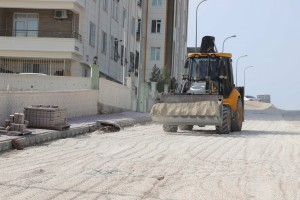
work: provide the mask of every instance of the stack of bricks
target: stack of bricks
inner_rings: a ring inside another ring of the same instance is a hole
[[[14,115],[11,115],[10,114],[9,119],[5,120],[5,126],[7,130],[12,131],[17,131],[21,132],[25,131],[26,128],[28,123],[29,122],[25,121],[25,117],[23,113],[15,113]]]
[[[51,129],[56,127],[57,126],[66,124],[66,109],[62,109],[57,106],[49,106],[51,105],[45,106],[41,105],[37,105],[37,106],[26,107],[24,108],[25,120],[29,121],[29,127],[42,128],[49,128]]]

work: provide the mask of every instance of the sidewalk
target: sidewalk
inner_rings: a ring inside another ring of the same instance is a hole
[[[136,124],[143,124],[151,121],[149,113],[129,112],[121,112],[123,113],[105,114],[97,115],[72,118],[68,119],[68,123],[71,124],[70,129],[61,131],[52,130],[44,129],[26,129],[32,132],[32,134],[24,136],[12,136],[0,135],[0,153],[9,150],[13,149],[12,141],[15,140],[20,143],[25,147],[40,144],[45,142],[62,138],[73,137],[82,134],[94,131],[98,128],[105,124],[112,124],[122,129],[122,128],[135,125]]]

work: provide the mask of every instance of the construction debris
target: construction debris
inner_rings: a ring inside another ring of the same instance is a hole
[[[1,127],[0,129],[0,133],[3,134],[11,136],[19,136],[24,135],[31,134],[31,131],[26,130],[27,126],[29,122],[25,120],[25,117],[23,113],[14,113],[14,114],[9,116],[9,119],[5,120],[5,124],[4,122],[5,127]]]
[[[62,130],[69,129],[70,127],[66,120],[66,116],[67,114],[66,109],[62,108],[57,107],[59,106],[41,105],[32,105],[34,106],[24,108],[25,118],[25,120],[29,121],[29,123],[28,127],[39,128],[53,129],[58,130]]]
[[[24,145],[19,141],[17,139],[13,139],[12,142],[12,147],[15,149],[19,150],[23,150],[24,149]]]
[[[118,132],[120,131],[120,127],[117,126],[113,124],[106,124],[102,123],[101,127],[97,130],[100,131],[102,133],[107,133]]]

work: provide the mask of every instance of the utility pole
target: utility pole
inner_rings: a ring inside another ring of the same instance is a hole
[[[138,93],[137,110],[140,112],[146,112],[146,105],[145,89],[146,85],[145,84],[145,71],[146,65],[145,67],[146,51],[147,31],[147,26],[148,6],[148,0],[143,0],[142,3],[142,10],[141,29],[141,40],[140,55],[140,59],[138,71]]]

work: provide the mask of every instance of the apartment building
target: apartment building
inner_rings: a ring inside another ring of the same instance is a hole
[[[180,81],[186,55],[187,37],[188,11],[188,1],[184,0],[147,0],[148,5],[147,10],[147,24],[146,47],[146,58],[145,60],[146,64],[145,77],[148,81],[153,67],[156,66],[160,68],[162,72],[164,67],[166,67],[169,76],[173,76]]]
[[[40,73],[49,75],[90,77],[91,73],[91,65],[96,58],[100,68],[100,74],[121,83],[125,82],[124,77],[131,76],[137,86],[138,69],[141,50],[140,51],[141,33],[142,3],[147,3],[147,33],[144,37],[146,41],[145,56],[145,61],[142,65],[145,69],[146,81],[150,80],[149,76],[154,65],[162,69],[165,65],[169,70],[169,74],[179,79],[186,52],[186,40],[188,8],[188,1],[183,0],[87,0],[0,0],[0,73]]]
[[[49,75],[72,76],[81,76],[86,77],[90,76],[91,71],[90,67],[96,57],[102,74],[117,81],[122,82],[124,76],[135,73],[135,63],[138,63],[139,51],[139,36],[136,31],[141,14],[141,2],[137,0],[27,0],[0,0],[0,73],[40,73]]]
[[[124,78],[130,76],[134,78],[137,77],[140,51],[140,25],[142,13],[141,4],[141,0],[100,0],[101,4],[99,20],[99,43],[100,45],[97,53],[99,60],[101,74],[122,83],[126,82]]]

